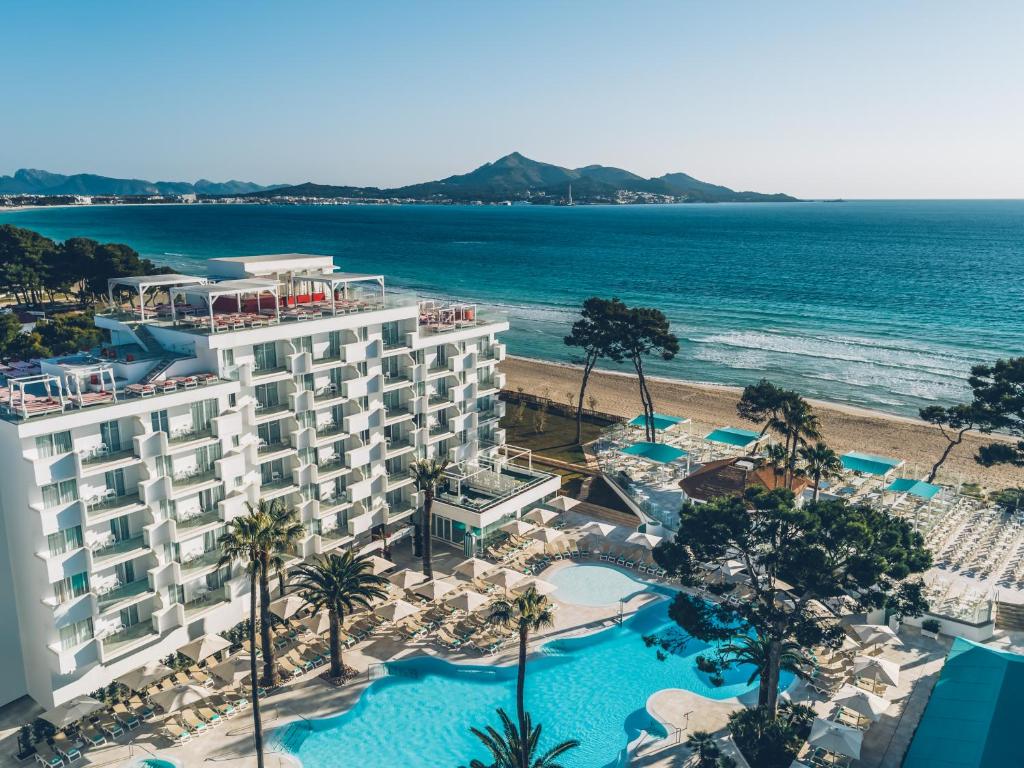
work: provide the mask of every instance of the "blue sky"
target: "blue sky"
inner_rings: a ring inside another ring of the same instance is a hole
[[[614,164],[649,176],[675,170],[738,188],[815,197],[1024,197],[1024,3],[900,2],[420,2],[416,3],[258,2],[177,2],[4,3],[1,84],[5,114],[0,119],[0,174],[22,167],[156,179],[235,178],[258,181],[397,185],[463,172],[513,150],[559,165]]]

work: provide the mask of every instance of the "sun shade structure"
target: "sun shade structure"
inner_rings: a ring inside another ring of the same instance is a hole
[[[457,565],[454,569],[454,573],[474,579],[482,576],[496,567],[494,564],[478,558],[470,558]]]
[[[244,279],[228,280],[196,286],[172,288],[172,295],[181,294],[187,297],[197,297],[203,299],[207,306],[211,333],[215,327],[214,315],[215,311],[214,306],[218,298],[226,296],[234,296],[238,310],[242,310],[242,295],[255,295],[257,310],[261,310],[263,294],[270,294],[268,310],[273,309],[275,318],[280,319],[279,285],[276,280],[260,278],[248,278]],[[174,305],[172,300],[172,320],[173,318]]]
[[[174,673],[171,668],[158,661],[152,661],[143,666],[117,678],[116,682],[134,691],[139,691],[151,684]]]
[[[196,662],[202,661],[210,656],[230,647],[230,643],[221,636],[208,634],[196,639],[179,649],[179,652]]]
[[[567,511],[581,503],[579,500],[566,496],[559,496],[546,503],[546,506],[558,511]]]
[[[586,524],[580,529],[582,533],[604,537],[608,537],[619,527],[611,524],[597,522],[595,521]]]
[[[547,526],[561,514],[556,511],[542,508],[536,508],[523,515],[522,520],[533,524]]]
[[[418,608],[409,602],[402,600],[396,600],[396,601],[382,605],[375,610],[375,614],[387,621],[396,622],[420,612]]]
[[[892,686],[898,685],[900,677],[900,668],[897,663],[883,658],[862,656],[855,656],[852,672],[854,677],[871,680]]]
[[[1024,709],[1024,655],[993,649],[958,637],[953,644],[903,763],[904,768],[986,768],[990,766],[1015,766],[1021,764],[1020,714]]]
[[[517,536],[524,536],[535,528],[535,526],[522,520],[513,520],[499,527],[499,530]]]
[[[214,677],[230,686],[236,685],[250,675],[250,657],[247,655],[237,655],[225,661],[212,666],[209,670]]]
[[[857,452],[848,452],[840,457],[845,470],[878,476],[883,476],[904,464],[903,460]]]
[[[370,559],[372,575],[379,575],[396,567],[396,564],[391,561],[379,556],[374,555]]]
[[[862,644],[870,646],[885,643],[897,646],[902,645],[902,642],[894,631],[886,625],[868,624],[859,624],[848,627]]]
[[[449,597],[445,600],[446,604],[457,610],[469,612],[477,611],[485,606],[489,603],[489,599],[485,596],[472,590],[467,590],[456,594]]]
[[[538,528],[527,534],[527,538],[542,542],[546,544],[554,542],[563,536],[563,532],[550,528]]]
[[[274,600],[269,604],[269,611],[283,620],[289,619],[305,605],[305,601],[297,593],[291,593]]]
[[[686,418],[676,417],[658,413],[653,413],[652,420],[655,430],[661,431],[665,431],[677,426],[688,423],[690,420]],[[646,417],[642,414],[637,416],[627,423],[631,426],[644,427],[646,424]]]
[[[426,576],[421,572],[409,569],[405,569],[390,576],[388,580],[393,584],[403,589],[410,589],[416,585],[426,581]]]
[[[762,438],[759,433],[749,430],[729,426],[717,428],[703,438],[708,441],[738,447],[744,448],[757,442]]]
[[[645,442],[638,442],[621,450],[621,453],[641,458],[654,463],[665,464],[670,463],[686,456],[686,451],[666,444]]]
[[[812,723],[808,741],[811,745],[833,753],[859,759],[863,737],[863,731],[835,722],[816,717]]]
[[[379,274],[369,274],[338,272],[331,273],[311,272],[292,273],[290,281],[292,295],[297,294],[297,287],[306,290],[302,284],[328,286],[333,298],[340,290],[344,297],[348,298],[349,286],[354,283],[360,283],[373,282],[378,284],[381,292],[381,303],[385,301],[385,289],[384,276]],[[332,302],[334,316],[338,311],[337,304]]]
[[[306,630],[314,634],[322,634],[328,630],[330,625],[329,613],[326,611],[321,611],[314,615],[304,618],[300,623]]]
[[[138,292],[140,320],[146,320],[145,297],[145,292],[150,289],[166,289],[181,288],[187,286],[200,286],[209,283],[206,278],[177,274],[163,274],[165,275],[129,276],[108,279],[108,297],[110,305],[114,307],[114,288],[119,287],[125,288]]]
[[[513,591],[520,593],[524,593],[528,591],[532,588],[540,595],[545,596],[553,593],[557,590],[557,586],[550,582],[535,578],[532,578],[515,586]]]
[[[435,579],[412,589],[414,593],[433,601],[437,600],[449,593],[457,588],[457,584],[440,579]]]
[[[877,721],[886,711],[890,705],[889,701],[866,690],[848,684],[839,689],[832,702],[841,706],[873,721]]]
[[[175,686],[174,688],[157,692],[150,697],[151,702],[158,705],[167,712],[173,712],[204,700],[214,692],[197,685],[191,684],[189,685]]]
[[[931,499],[941,492],[941,487],[933,484],[922,481],[918,481],[908,478],[896,478],[885,490],[892,491],[896,493],[907,493],[918,497],[927,500]]]
[[[507,590],[525,579],[525,575],[506,568],[501,569],[485,577],[484,580],[501,587]]]
[[[73,723],[77,722],[104,707],[102,703],[89,696],[79,696],[39,716],[59,729]]]
[[[639,532],[634,532],[625,539],[625,543],[640,546],[647,549],[653,549],[662,541],[662,537],[647,533]]]

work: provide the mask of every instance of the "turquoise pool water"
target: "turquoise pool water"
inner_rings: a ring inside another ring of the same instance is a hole
[[[564,602],[592,606],[601,606],[614,604],[627,599],[647,589],[647,585],[634,579],[627,573],[614,567],[591,564],[580,564],[558,570],[544,579],[558,587],[552,596]]]
[[[694,656],[708,650],[708,644],[690,639],[678,653],[661,662],[642,640],[644,634],[681,632],[668,617],[668,600],[659,601],[641,610],[623,624],[587,637],[550,642],[530,661],[527,688],[527,707],[544,728],[542,747],[573,736],[583,744],[562,759],[566,768],[607,768],[624,765],[623,754],[626,744],[642,730],[659,731],[644,708],[649,696],[662,688],[684,688],[713,699],[722,699],[748,692],[746,668],[728,670],[724,686],[714,688],[695,667]],[[468,727],[498,723],[494,710],[499,706],[514,713],[515,668],[456,665],[434,658],[418,658],[389,664],[390,675],[374,682],[350,711],[332,718],[292,724],[271,734],[270,743],[294,754],[306,768],[340,768],[357,764],[361,768],[454,768],[486,755]]]

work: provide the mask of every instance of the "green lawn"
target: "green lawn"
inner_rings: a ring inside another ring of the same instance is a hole
[[[517,422],[518,404],[510,402],[506,404],[506,415],[501,421],[501,425],[506,431],[506,443],[527,448],[540,455],[559,460],[581,464],[585,463],[582,451],[575,443],[575,423],[574,419],[549,411],[546,425],[543,432],[538,432],[536,428],[537,409],[529,406],[525,409],[521,422]],[[607,426],[604,422],[589,421],[585,418],[582,425],[582,442],[586,443],[598,437]]]

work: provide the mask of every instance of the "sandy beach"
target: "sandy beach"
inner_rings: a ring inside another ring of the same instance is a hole
[[[937,428],[917,420],[834,403],[812,401],[821,419],[825,441],[838,452],[856,450],[902,458],[906,461],[913,476],[924,477],[946,444]],[[690,418],[698,431],[724,425],[753,427],[738,418],[735,407],[741,388],[692,383],[665,379],[648,379],[658,412]],[[519,387],[530,393],[545,395],[557,401],[568,402],[567,392],[578,392],[580,371],[573,366],[509,357],[500,364],[507,377],[506,387],[513,390]],[[977,448],[992,438],[971,434],[954,452],[939,475],[939,481],[947,483],[976,482],[989,490],[1024,484],[1024,470],[1010,466],[983,468],[972,459]],[[598,411],[631,417],[642,411],[633,376],[597,371],[591,378],[587,394],[596,396]]]

